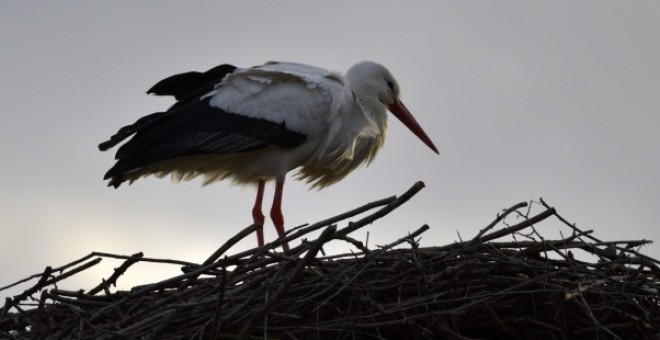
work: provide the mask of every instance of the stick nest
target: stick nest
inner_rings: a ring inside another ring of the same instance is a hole
[[[424,186],[419,181],[403,195],[374,202],[327,220],[293,229],[285,237],[267,245],[233,255],[225,254],[237,241],[253,233],[260,226],[252,225],[231,238],[202,264],[146,258],[140,253],[130,256],[94,253],[61,267],[51,268],[0,290],[30,281],[37,282],[21,294],[8,299],[0,313],[0,337],[17,339],[32,338],[158,338],[167,337],[196,339],[233,338],[351,339],[440,338],[463,339],[487,338],[556,339],[581,338],[657,338],[660,334],[660,262],[637,252],[646,240],[605,242],[595,238],[590,230],[581,230],[565,220],[543,201],[518,204],[501,212],[494,221],[471,239],[437,247],[419,248],[419,235],[428,229],[426,225],[394,242],[370,250],[348,234],[386,215],[408,200]],[[111,291],[111,287],[130,266],[142,262],[163,262],[182,267],[183,274],[155,283],[136,287],[128,291]],[[67,291],[56,288],[57,283],[99,263],[104,258],[124,259],[123,264],[97,286],[87,290]],[[321,247],[332,239],[348,242],[353,251],[348,254],[325,256]],[[541,221],[553,221],[568,232],[559,239],[547,240],[539,231]],[[377,208],[374,212],[338,230],[338,222]],[[301,244],[285,254],[274,250],[285,240]],[[316,240],[302,239],[307,233],[323,229]]]

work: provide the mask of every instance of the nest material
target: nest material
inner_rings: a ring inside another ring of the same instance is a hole
[[[17,283],[33,280],[38,281],[23,293],[7,300],[0,314],[0,337],[15,338],[192,338],[393,339],[397,338],[462,339],[489,338],[553,339],[586,338],[655,338],[660,336],[660,263],[636,251],[649,240],[604,242],[569,223],[543,202],[521,203],[505,210],[473,239],[439,247],[419,248],[418,236],[428,229],[426,225],[394,242],[371,250],[349,237],[350,233],[384,216],[405,202],[424,186],[420,181],[403,195],[371,203],[344,214],[290,231],[285,240],[302,240],[301,244],[285,254],[274,251],[283,240],[234,255],[224,255],[237,241],[254,232],[259,226],[250,226],[232,238],[202,264],[144,258],[141,253],[130,256],[94,253],[59,268],[51,268]],[[183,274],[156,283],[135,287],[129,291],[110,292],[110,288],[131,265],[140,262],[163,262],[183,267]],[[126,259],[110,277],[91,289],[74,292],[57,289],[55,284],[98,263],[104,257]],[[569,231],[570,236],[548,241],[541,235],[539,223],[551,217]],[[344,240],[357,250],[349,254],[327,256],[319,254],[324,244],[332,240]],[[335,223],[379,207],[377,211],[341,229]],[[307,233],[324,228],[320,237],[312,242],[301,239]],[[506,216],[520,220],[514,225],[507,224]],[[542,208],[540,213],[532,215],[532,207]],[[410,247],[393,248],[405,244]]]

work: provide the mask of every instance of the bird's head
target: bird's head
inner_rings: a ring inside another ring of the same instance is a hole
[[[354,65],[347,71],[346,76],[350,86],[358,101],[363,108],[367,108],[368,114],[376,115],[380,113],[384,114],[385,110],[389,111],[395,116],[429,147],[435,152],[439,153],[432,141],[424,131],[416,120],[400,100],[400,88],[398,83],[387,68],[377,63],[369,61],[363,61]]]

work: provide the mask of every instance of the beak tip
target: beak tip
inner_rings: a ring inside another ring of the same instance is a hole
[[[436,146],[432,144],[428,146],[433,150],[431,151],[434,151],[437,155],[441,155],[440,154],[439,150],[435,147]]]

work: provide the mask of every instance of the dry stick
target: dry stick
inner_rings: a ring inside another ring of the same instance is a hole
[[[548,208],[548,209],[520,223],[513,226],[501,229],[488,234],[481,237],[481,242],[485,242],[502,237],[503,236],[511,234],[540,222],[545,219],[555,214],[556,212],[554,208]]]
[[[23,300],[29,296],[35,293],[40,289],[46,286],[46,282],[52,273],[52,268],[49,266],[47,266],[41,276],[38,282],[32,287],[20,295],[14,297],[13,299],[8,297],[7,296],[5,304],[0,314],[0,318],[4,317],[11,307],[16,306]]]
[[[475,296],[469,296],[458,298],[453,300],[457,301],[462,300],[469,301],[469,303],[462,305],[450,310],[445,310],[433,312],[431,313],[435,315],[448,314],[453,314],[463,310],[466,310],[474,306],[491,301],[493,302],[502,298],[505,297],[507,292],[511,292],[517,289],[537,282],[557,274],[565,272],[569,272],[573,269],[566,269],[555,272],[551,272],[539,275],[531,278],[513,286],[504,289],[497,292],[486,294],[481,294],[479,299],[474,300]],[[399,305],[395,310],[389,310],[385,313],[391,314],[400,312],[403,305]],[[363,315],[355,318],[354,320],[364,319],[370,317],[370,315]],[[419,317],[422,315],[408,316],[406,319],[411,320]],[[412,301],[407,304],[413,303],[415,306],[419,302]],[[432,298],[432,296],[428,296],[423,298],[426,299]],[[332,324],[333,320],[329,323]]]
[[[494,296],[496,301],[504,296],[503,292],[504,293],[510,292],[523,287],[537,282],[545,279],[551,276],[559,274],[573,271],[578,268],[586,268],[593,265],[591,264],[585,264],[574,267],[552,272],[545,273],[532,278],[526,280],[520,283],[502,290],[494,294],[481,295],[483,296],[483,298],[472,302],[466,305],[460,306],[453,310],[454,311],[462,310],[467,308],[487,301],[490,297]]]
[[[384,246],[380,249],[371,253],[368,260],[357,273],[355,273],[351,279],[347,281],[344,285],[333,294],[327,298],[321,303],[317,305],[316,309],[317,309],[329,302],[332,299],[339,294],[345,289],[363,273],[376,258],[390,249],[401,243],[405,242],[407,240],[418,236],[430,228],[427,224],[419,228],[419,229],[405,237],[399,239],[395,241]]]
[[[85,261],[90,258],[95,256],[95,253],[93,252],[81,258],[59,267],[50,269],[53,272],[60,272],[68,268],[77,264]],[[0,287],[0,291],[7,289],[35,278],[42,277],[44,273],[38,273],[30,276],[26,278],[6,286]]]
[[[457,315],[457,311],[463,307],[460,306],[456,308],[447,310],[439,310],[413,315],[407,316],[397,319],[392,319],[384,321],[373,321],[370,323],[364,322],[360,322],[361,319],[371,318],[377,315],[362,315],[351,318],[348,323],[342,323],[344,329],[349,327],[356,328],[373,328],[385,326],[389,326],[403,324],[419,319],[427,318],[430,316]],[[329,327],[338,326],[342,320],[330,320],[322,324],[323,327]],[[397,310],[398,311],[388,312],[390,314],[401,312]],[[475,338],[467,338],[471,340]]]
[[[74,305],[80,307],[87,306],[100,307],[105,306],[108,302],[102,301],[85,299],[82,297],[78,297],[73,299],[65,297],[62,295],[53,294],[46,291],[44,291],[43,296],[44,299],[48,298],[54,301],[58,301],[70,305]]]
[[[193,266],[198,264],[186,261],[167,259],[153,258],[145,257],[139,258],[139,262],[162,263],[169,264],[187,266]],[[109,258],[127,260],[131,259],[134,255],[128,256],[102,252],[92,252],[91,255]]]
[[[172,284],[189,278],[196,277],[211,269],[216,267],[216,263],[213,263],[208,265],[202,266],[190,272],[172,277],[153,284],[147,285],[130,293],[130,294],[115,302],[105,307],[98,310],[90,316],[89,321],[94,321],[107,311],[121,305],[132,298],[136,298],[158,289],[166,287]]]
[[[272,250],[280,244],[277,240],[276,241],[268,243],[261,247],[255,248],[250,251],[231,256],[225,259],[225,264],[231,263],[233,264],[234,260],[242,258],[249,255],[250,257],[246,260],[239,263],[229,275],[229,280],[233,280],[235,275],[239,275],[240,273],[258,270],[258,268],[265,268],[266,265],[272,262],[276,262],[274,258],[268,259],[264,259],[255,263],[254,262],[261,258],[268,250]],[[276,253],[271,253],[271,257],[277,257]],[[216,267],[219,264],[215,263]]]
[[[336,239],[345,241],[353,246],[358,249],[365,254],[367,254],[371,252],[368,248],[364,246],[363,242],[359,241],[348,236],[337,236]]]
[[[304,244],[296,248],[300,249],[304,248],[308,252],[303,261],[304,263],[309,264],[316,256],[316,255],[323,245],[331,239],[329,235],[323,235],[326,233],[331,233],[333,237],[336,230],[336,225],[330,225],[321,235],[316,241]],[[271,305],[276,301],[273,299],[279,299],[284,290],[302,273],[302,268],[300,263],[293,270],[294,274],[287,274],[291,276],[279,287],[281,287],[267,303],[268,306],[262,307],[264,313],[261,318],[264,317],[267,310],[263,309]],[[273,282],[277,281],[292,260],[288,260],[284,262],[279,262],[277,266],[270,267],[267,269],[263,267],[261,271],[267,270],[270,272],[274,271],[276,273],[265,273],[262,277],[272,277],[268,280]],[[237,269],[233,271],[232,274],[240,273]],[[268,299],[268,292],[267,290],[265,298]],[[236,278],[236,280],[244,280],[244,278]],[[246,266],[244,271],[249,271]],[[256,324],[256,319],[253,320]],[[321,244],[320,241],[324,241]],[[293,277],[290,275],[296,275]]]
[[[56,268],[50,268],[50,273],[61,271],[85,261],[95,256],[127,260],[132,257],[128,256],[101,252],[93,252],[81,258]],[[78,269],[67,273],[68,276],[59,276],[56,281],[50,281],[42,283],[38,283],[28,290],[32,292],[27,295],[31,295],[40,289],[90,267],[101,261],[98,257],[97,259]],[[139,262],[149,262],[160,263],[177,264],[189,266],[194,265],[193,263],[184,261],[164,259],[146,258],[141,258]],[[10,288],[35,278],[39,277],[43,280],[45,272],[43,273],[35,274],[9,285],[0,288],[0,291]],[[8,299],[2,312],[0,312],[0,317],[4,316],[8,309],[12,307]],[[28,296],[24,296],[19,299],[22,300]],[[17,303],[21,301],[13,299]]]
[[[87,260],[87,259],[91,258],[95,256],[94,253],[91,253],[77,260],[71,262],[60,267],[54,268],[53,269],[54,272],[58,271],[61,272],[66,269],[70,267],[72,267]]]
[[[283,238],[279,238],[273,242],[267,244],[261,248],[256,248],[235,254],[229,257],[229,263],[233,263],[235,260],[243,258],[248,255],[254,255],[255,252],[263,248],[275,248],[285,241],[289,242],[311,232],[365,212],[374,208],[389,204],[397,200],[397,196],[393,196],[369,203],[360,207],[330,218],[320,221],[308,226],[304,225],[293,229],[287,232],[287,234],[297,229],[298,231]],[[303,244],[302,245],[292,248],[289,253],[294,254],[303,252],[310,246]],[[409,197],[404,201],[396,206],[400,205],[409,199]]]
[[[115,285],[116,287],[116,282],[119,277],[124,274],[129,267],[140,260],[143,256],[142,251],[133,255],[119,266],[110,277],[108,280],[105,280],[97,286],[90,290],[87,294],[94,295],[103,290],[107,288],[111,285]]]
[[[645,259],[656,264],[660,265],[660,260],[655,259],[632,250],[623,248],[616,246],[618,250],[630,252],[641,258]],[[557,213],[555,211],[555,216],[566,225],[574,230],[580,232],[581,230]],[[599,243],[603,243],[604,242],[590,235],[587,235],[588,238]],[[547,203],[542,199],[539,200],[544,206],[548,207]],[[654,241],[649,240],[648,243],[652,243]]]
[[[176,310],[170,309],[146,318],[138,322],[116,332],[116,334],[123,336],[128,336],[132,332],[140,329],[138,328],[155,323],[161,323],[165,322],[169,319],[176,314]]]
[[[19,320],[18,315],[21,315],[20,320],[23,324],[23,325],[27,324],[31,327],[36,327],[35,322],[30,313],[32,310],[25,311],[18,305],[14,306],[18,313],[13,316],[8,318],[0,319],[0,326],[7,323],[15,323]],[[6,299],[9,303],[11,298]]]
[[[228,240],[209,257],[201,266],[202,267],[210,267],[209,269],[216,267],[214,263],[217,259],[235,244],[261,227],[260,225],[256,224],[252,224],[235,235]],[[196,275],[190,276],[189,280],[184,280],[178,288],[182,289],[187,285],[192,285],[198,277],[200,275],[204,273],[198,271]],[[224,267],[227,263],[227,257],[224,261]],[[199,269],[200,267],[198,266],[195,268]],[[193,266],[188,268],[194,268]]]
[[[218,299],[216,307],[215,315],[212,324],[212,328],[211,339],[217,339],[217,334],[221,329],[222,323],[220,320],[220,313],[222,306],[224,302],[225,288],[227,282],[226,265],[226,256],[225,259],[225,263],[222,268],[222,273],[220,285],[220,289],[218,293]]]
[[[553,214],[561,221],[566,225],[572,229],[574,233],[582,234],[584,232],[579,228],[574,224],[570,223],[560,215],[556,212]],[[584,242],[584,245],[591,248],[591,252],[596,255],[602,258],[604,253],[599,249],[587,242]],[[602,242],[601,240],[591,235],[585,233],[585,237],[593,241]],[[540,201],[543,206],[548,207],[548,206],[542,198],[540,198]]]
[[[570,235],[570,237],[555,241],[549,240],[540,243],[532,241],[520,241],[520,246],[511,246],[518,248],[527,248],[520,251],[520,255],[528,255],[532,253],[540,254],[542,250],[544,252],[546,260],[548,261],[547,248],[551,248],[552,251],[563,258],[569,263],[573,261],[566,255],[558,250],[563,249],[572,249],[574,245],[580,246],[584,244],[581,242],[573,241],[583,235],[587,235],[593,231],[589,230],[584,233]],[[526,247],[522,244],[528,244]]]
[[[385,207],[366,217],[353,223],[348,223],[350,225],[338,231],[337,234],[341,236],[347,235],[352,232],[366,225],[371,223],[380,218],[385,216],[406,202],[421,190],[425,187],[424,182],[418,181],[407,191],[395,200],[391,202]]]
[[[256,311],[243,328],[240,333],[238,339],[245,339],[255,326],[257,321],[262,319],[273,304],[279,300],[288,289],[291,284],[300,276],[305,266],[314,259],[316,255],[323,245],[331,239],[336,230],[336,226],[330,226],[324,230],[320,236],[314,243],[305,256],[302,261],[300,261],[288,278],[284,281],[279,289],[273,295],[269,300],[265,302],[263,306]]]
[[[28,289],[21,294],[14,297],[11,301],[8,298],[7,302],[9,306],[6,303],[4,308],[7,310],[13,306],[17,306],[20,302],[38,291],[39,290],[47,286],[55,283],[71,276],[75,274],[91,267],[99,263],[103,259],[97,258],[84,264],[60,275],[50,279],[45,280],[44,277],[34,286],[32,288]],[[47,270],[43,273],[45,274],[49,271]]]
[[[498,214],[495,220],[485,228],[480,230],[478,234],[467,244],[470,246],[480,242],[483,235],[488,231],[494,227],[507,216],[511,213],[515,211],[528,205],[526,202],[521,202],[511,207],[505,211],[501,214]]]
[[[522,222],[513,226],[505,228],[495,231],[480,238],[481,243],[487,242],[516,232],[535,224],[547,218],[555,213],[554,207],[549,209]],[[440,253],[452,250],[457,250],[461,251],[466,248],[471,241],[465,241],[463,242],[458,242],[442,246],[425,248],[433,252]],[[480,244],[472,245],[473,246],[477,246]]]
[[[621,340],[622,338],[618,336],[612,331],[601,324],[598,319],[594,316],[593,312],[590,307],[589,309],[589,304],[584,297],[583,294],[579,294],[577,299],[580,299],[584,305],[586,311],[594,324],[608,334],[614,339],[616,339]]]
[[[28,277],[3,287],[0,287],[0,291],[10,288],[35,278],[40,278],[40,281],[45,279],[44,278],[44,277],[48,277],[54,270],[49,266],[48,265],[44,271],[45,272],[37,273],[39,274],[34,274]],[[48,275],[44,274],[48,273]]]
[[[99,263],[103,259],[97,258],[84,264],[49,280],[48,278],[52,272],[52,268],[47,267],[38,283],[36,285],[11,299],[7,297],[5,305],[0,313],[0,316],[4,316],[8,311],[9,309],[13,307],[20,311],[19,303],[39,290],[47,286],[69,277],[79,272],[89,268]],[[74,261],[75,263],[79,263],[81,261]]]
[[[254,255],[255,252],[263,248],[268,249],[279,247],[284,242],[289,242],[309,233],[322,228],[370,210],[390,203],[396,199],[396,195],[390,197],[368,203],[360,207],[351,210],[330,218],[317,222],[311,225],[303,225],[292,229],[286,232],[287,236],[283,238],[279,238],[261,248],[256,248],[233,255],[229,257],[230,262],[236,259],[240,259],[248,255]],[[304,252],[310,246],[303,244],[293,248],[287,253],[292,254],[298,254]],[[261,251],[258,253],[263,253],[266,251]],[[277,255],[271,254],[272,257]]]
[[[234,245],[241,240],[255,231],[262,226],[256,224],[252,224],[235,235],[228,240],[209,257],[202,265],[206,265],[210,264],[214,262],[218,259],[228,250]]]
[[[371,202],[357,208],[351,210],[330,218],[317,222],[309,226],[310,227],[314,225],[326,225],[333,224],[345,219],[353,217],[360,214],[378,207],[386,205],[397,199],[397,196],[391,196],[386,198]],[[290,230],[290,232],[307,227],[304,225]]]
[[[357,208],[333,217],[320,221],[308,226],[294,228],[287,233],[292,233],[284,238],[280,241],[291,241],[299,238],[304,235],[319,229],[365,212],[381,206],[387,205],[398,199],[395,195],[390,197],[369,203]],[[294,253],[299,246],[292,249],[291,252]],[[296,229],[300,229],[297,232],[293,233]]]
[[[577,227],[576,225],[569,222],[560,215],[555,211],[554,214],[556,217],[566,225],[572,229],[577,232],[582,232],[582,230],[578,228]],[[601,240],[594,237],[595,236],[587,235],[588,238],[594,241],[598,242],[602,242]],[[542,198],[540,198],[540,201],[543,206],[549,209],[550,208]]]
[[[259,248],[250,249],[233,255],[228,258],[229,263],[232,263],[237,260],[256,253],[262,254],[266,252],[266,250],[280,246],[284,241],[288,242],[293,240],[329,225],[384,205],[396,200],[396,196],[394,196],[368,203],[360,207],[327,219],[315,223],[311,225],[304,224],[300,226],[287,231],[287,236],[278,239]],[[303,253],[309,246],[304,244],[293,248],[289,252],[290,254]],[[275,254],[271,254],[272,256],[276,256]],[[296,232],[292,234],[295,230]]]

